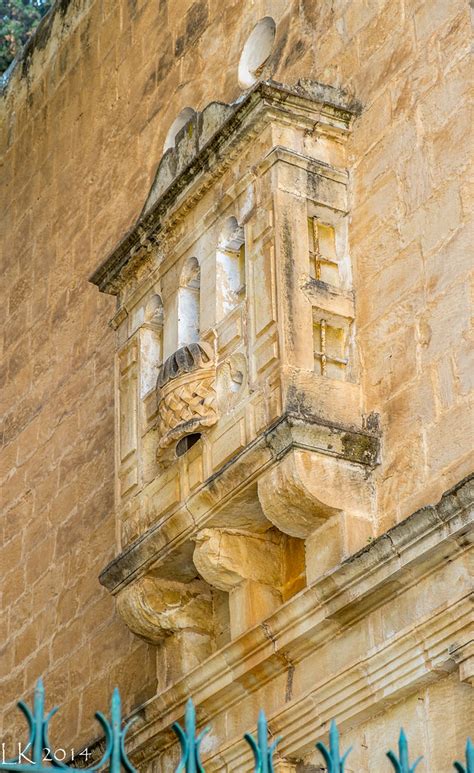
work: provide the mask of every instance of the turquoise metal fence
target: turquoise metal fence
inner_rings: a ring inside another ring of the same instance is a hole
[[[51,773],[51,767],[69,771],[77,771],[77,765],[69,765],[59,758],[49,743],[48,728],[51,719],[58,709],[54,708],[45,715],[45,696],[43,684],[40,678],[35,689],[32,711],[23,701],[19,701],[18,706],[26,718],[28,725],[29,737],[18,758],[0,761],[0,770],[21,773]],[[109,721],[101,712],[95,713],[105,735],[105,750],[100,760],[94,765],[83,768],[87,771],[97,771],[108,768],[111,773],[119,773],[122,769],[130,773],[137,773],[127,756],[125,748],[125,736],[133,720],[122,726],[121,703],[119,692],[116,688],[112,696]],[[189,699],[186,706],[184,728],[175,722],[172,727],[180,742],[182,756],[174,773],[206,773],[200,758],[200,745],[210,727],[196,734],[196,716],[193,702]],[[270,742],[265,713],[260,711],[257,724],[257,738],[247,732],[243,737],[252,749],[254,760],[254,773],[274,773],[274,754],[280,738]],[[349,747],[341,756],[339,733],[336,722],[332,720],[329,733],[329,749],[322,741],[315,744],[324,761],[327,773],[344,773],[346,760],[353,747]],[[405,732],[401,728],[398,741],[398,754],[390,750],[386,755],[395,773],[413,773],[423,758],[410,763],[408,741]],[[452,763],[458,773],[474,773],[474,746],[468,737],[465,749],[465,761]]]
[[[77,771],[77,766],[70,766],[61,760],[53,750],[49,740],[48,726],[51,719],[58,710],[57,706],[45,715],[45,692],[41,678],[35,688],[32,711],[22,700],[17,705],[27,719],[29,735],[27,743],[22,747],[17,758],[8,760],[1,759],[0,770],[22,773],[51,773],[51,766],[68,771]],[[110,721],[99,711],[95,715],[103,730],[105,738],[105,750],[101,759],[95,764],[86,769],[90,771],[104,770],[107,764],[111,773],[119,773],[122,768],[129,773],[136,773],[126,754],[124,743],[125,736],[133,720],[129,722],[122,728],[121,701],[119,692],[116,687],[112,696],[110,714]],[[50,766],[44,762],[51,762]]]

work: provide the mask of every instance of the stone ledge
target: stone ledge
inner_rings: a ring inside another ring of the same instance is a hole
[[[362,662],[355,662],[342,671],[321,682],[269,719],[269,729],[272,737],[283,736],[277,752],[284,758],[296,760],[313,748],[316,741],[325,740],[331,719],[338,717],[338,727],[341,733],[346,728],[363,721],[423,686],[454,670],[457,666],[449,654],[449,643],[464,632],[472,611],[472,605],[468,598],[463,598],[448,609],[440,612],[421,624],[406,629],[393,641],[370,652]],[[216,754],[205,757],[207,770],[246,771],[250,769],[251,755],[241,738],[234,738]]]
[[[349,462],[369,468],[378,463],[379,439],[378,435],[357,429],[331,424],[313,416],[287,413],[282,417],[213,475],[177,509],[148,530],[105,567],[100,576],[100,582],[114,594],[134,579],[142,575],[153,565],[169,562],[171,557],[182,549],[198,529],[205,528],[211,517],[245,487],[249,486],[266,469],[281,459],[293,449],[302,449],[343,459]],[[230,522],[225,525],[231,529]]]

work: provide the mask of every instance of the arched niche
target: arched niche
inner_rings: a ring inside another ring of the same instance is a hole
[[[238,80],[240,87],[245,89],[253,85],[258,79],[264,66],[271,54],[274,43],[276,31],[276,25],[274,20],[271,16],[266,16],[259,21],[255,26],[247,39],[243,48],[239,63],[238,72]]]
[[[144,314],[144,321],[140,330],[140,394],[143,398],[150,390],[155,388],[158,372],[163,359],[163,306],[161,298],[158,294],[153,294],[146,303]]]
[[[176,137],[180,130],[193,118],[196,113],[194,109],[190,107],[185,107],[180,112],[169,128],[165,141],[163,149],[163,154],[169,149],[174,147]]]
[[[153,294],[147,302],[145,308],[144,319],[146,323],[162,326],[163,322],[163,306],[161,298],[158,294]]]
[[[219,235],[216,253],[216,322],[220,321],[240,303],[245,284],[245,239],[244,228],[238,224],[237,218],[231,216],[226,219]]]
[[[181,273],[178,292],[178,348],[199,341],[200,331],[200,267],[198,261],[194,256],[186,260]]]

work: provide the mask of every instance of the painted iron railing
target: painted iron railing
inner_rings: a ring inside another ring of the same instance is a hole
[[[77,771],[78,765],[69,765],[62,760],[53,749],[49,740],[49,723],[58,710],[58,707],[52,709],[45,716],[45,694],[42,680],[39,679],[35,688],[32,711],[22,700],[17,704],[27,721],[29,734],[28,741],[24,746],[20,746],[17,759],[4,759],[4,748],[2,744],[2,758],[0,762],[0,770],[21,773],[51,773],[51,766],[67,771]],[[107,764],[111,773],[120,773],[122,768],[129,773],[137,773],[126,755],[124,743],[125,736],[133,720],[129,721],[122,729],[121,701],[119,692],[116,687],[112,696],[110,714],[110,721],[99,711],[95,715],[103,730],[105,738],[105,750],[100,760],[95,764],[87,768],[88,771],[98,771],[105,768]]]
[[[66,771],[77,771],[78,765],[64,763],[52,749],[49,739],[48,726],[51,719],[58,709],[54,708],[45,715],[44,684],[39,680],[35,690],[32,711],[22,700],[17,704],[28,722],[29,738],[17,759],[0,759],[0,770],[12,773],[51,773],[51,766]],[[133,720],[122,726],[120,691],[115,689],[112,696],[109,721],[100,711],[95,714],[103,730],[105,738],[105,749],[100,760],[92,766],[80,767],[87,771],[98,771],[107,768],[112,773],[119,773],[122,769],[129,773],[138,773],[130,761],[125,750],[125,736]],[[174,773],[206,773],[200,758],[200,746],[209,726],[196,735],[196,716],[193,700],[189,699],[186,706],[184,728],[175,722],[172,727],[180,742],[182,756]],[[277,738],[270,743],[266,717],[264,712],[260,711],[257,724],[257,738],[247,732],[243,737],[252,749],[254,760],[253,773],[274,773],[274,753],[281,739]],[[327,773],[344,773],[346,761],[353,747],[346,750],[341,757],[339,733],[335,720],[332,720],[329,732],[329,749],[322,741],[314,744],[324,760]],[[413,773],[423,758],[410,763],[407,737],[402,727],[398,741],[398,754],[390,750],[386,755],[396,773]],[[465,762],[455,761],[453,766],[457,773],[474,773],[474,745],[468,737],[465,749]]]

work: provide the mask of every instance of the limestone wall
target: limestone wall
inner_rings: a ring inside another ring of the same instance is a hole
[[[2,226],[5,236],[0,293],[5,320],[2,341],[2,549],[3,598],[1,691],[5,727],[14,732],[14,700],[30,691],[38,675],[44,674],[50,701],[65,704],[54,728],[65,744],[94,737],[93,710],[104,709],[114,683],[120,686],[128,711],[156,693],[155,650],[132,636],[114,614],[112,598],[98,585],[97,574],[114,554],[113,479],[113,333],[107,327],[115,302],[88,284],[87,277],[131,225],[142,208],[172,123],[185,106],[200,110],[211,100],[230,102],[240,94],[236,71],[244,42],[258,19],[270,14],[276,22],[275,46],[268,64],[273,78],[289,83],[306,76],[346,89],[363,105],[349,142],[352,205],[351,242],[364,413],[379,412],[383,434],[382,462],[378,471],[378,529],[380,533],[424,504],[435,501],[467,473],[468,456],[468,249],[466,168],[469,158],[469,113],[466,105],[469,21],[465,0],[293,0],[195,0],[92,0],[62,1],[15,72],[2,100]]]

